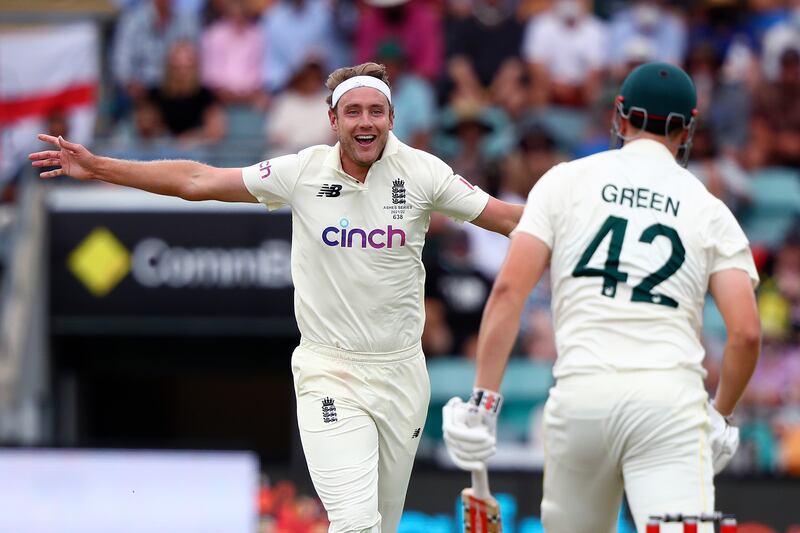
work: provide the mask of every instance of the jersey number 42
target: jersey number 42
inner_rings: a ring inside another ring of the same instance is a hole
[[[628,221],[626,218],[609,216],[583,253],[578,263],[572,273],[573,277],[603,277],[602,294],[607,297],[615,298],[618,283],[627,281],[628,274],[619,270],[619,261]],[[672,275],[680,268],[685,259],[685,248],[676,230],[672,227],[657,223],[645,228],[638,241],[650,244],[659,236],[668,237],[672,246],[671,255],[664,265],[644,278],[632,291],[631,301],[649,303],[677,308],[678,302],[666,295],[654,293],[653,289]],[[593,268],[588,266],[598,247],[610,232],[611,238],[604,268]]]

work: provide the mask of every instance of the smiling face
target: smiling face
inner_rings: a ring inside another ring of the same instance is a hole
[[[386,96],[378,90],[368,87],[358,87],[347,92],[339,99],[335,110],[329,110],[330,125],[336,133],[341,147],[342,169],[357,178],[365,176],[368,169],[381,155],[386,144],[389,132],[393,126],[393,111]]]

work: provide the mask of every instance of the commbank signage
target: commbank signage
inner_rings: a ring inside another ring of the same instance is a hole
[[[289,213],[267,214],[263,209],[250,211],[179,210],[175,211],[131,210],[92,212],[71,209],[50,211],[50,309],[54,319],[94,318],[107,322],[119,319],[153,318],[190,320],[195,318],[210,319],[272,319],[293,326],[293,291],[290,266],[291,217]]]

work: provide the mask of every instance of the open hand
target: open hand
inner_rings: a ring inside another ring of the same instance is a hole
[[[59,176],[70,176],[79,180],[91,179],[93,175],[92,169],[98,158],[82,145],[66,141],[62,136],[56,137],[44,134],[38,134],[38,139],[53,145],[59,150],[48,150],[31,153],[28,157],[32,162],[32,167],[58,167],[54,169],[39,174],[41,178],[51,178]]]

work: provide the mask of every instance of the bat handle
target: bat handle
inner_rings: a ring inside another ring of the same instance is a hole
[[[472,471],[471,475],[472,479],[472,487],[474,496],[479,499],[487,499],[491,497],[489,487],[487,467],[481,469]]]

